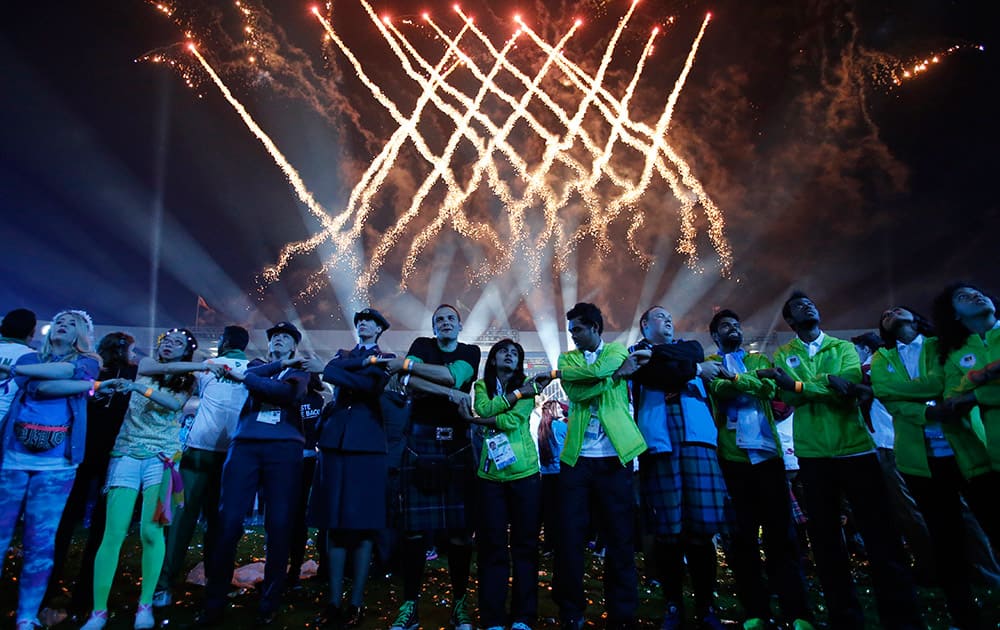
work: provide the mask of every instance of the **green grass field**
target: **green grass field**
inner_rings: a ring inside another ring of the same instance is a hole
[[[108,630],[130,629],[138,598],[140,575],[140,551],[137,533],[133,532],[126,540],[109,607],[112,613]],[[446,560],[440,559],[428,563],[427,584],[420,605],[421,622],[424,629],[447,628],[451,608]],[[273,628],[301,628],[314,627],[312,620],[325,603],[325,585],[313,580],[304,580],[301,589],[287,594],[285,608]],[[388,630],[399,602],[399,581],[382,573],[373,573],[369,582],[367,598],[367,615],[362,628]],[[166,628],[183,628],[192,623],[201,606],[202,587],[189,584],[174,593],[176,605],[156,612],[158,624]],[[15,540],[13,551],[7,554],[0,591],[0,626],[13,627],[17,583],[13,576],[21,569],[17,549],[20,540]],[[637,628],[659,628],[663,602],[659,591],[645,579],[642,558],[640,554],[637,559],[640,575],[640,607]],[[557,628],[557,610],[551,599],[551,558],[543,558],[539,575],[539,628]],[[226,615],[226,627],[236,628],[251,627],[254,622],[257,598],[253,588],[234,593],[231,608]],[[737,627],[741,614],[734,596],[732,575],[720,555],[718,606],[721,617]],[[588,618],[594,627],[602,627],[601,581],[601,559],[592,556],[588,565],[587,581],[590,604]],[[920,589],[919,593],[928,627],[932,630],[949,628],[943,598],[938,590]],[[239,564],[263,560],[263,534],[258,527],[240,541]],[[1000,627],[1000,591],[981,589],[980,594],[989,628]],[[855,560],[855,576],[859,592],[870,614],[869,619],[875,620],[870,585],[863,562]],[[83,542],[83,532],[79,532],[71,548],[67,569],[67,576],[76,576]],[[809,574],[810,592],[819,622],[826,620],[821,596],[813,576]],[[196,538],[189,553],[189,567],[200,561],[201,550]],[[68,619],[53,627],[70,629],[77,627]],[[314,557],[315,548],[307,549],[307,558]],[[56,606],[66,603],[56,600]]]

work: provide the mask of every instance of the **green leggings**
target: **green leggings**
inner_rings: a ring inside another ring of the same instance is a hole
[[[121,548],[130,526],[138,491],[130,488],[114,487],[109,490],[107,496],[107,517],[104,537],[95,557],[94,580],[94,610],[106,610],[109,595],[117,567]],[[140,534],[142,549],[142,576],[139,604],[151,604],[165,553],[165,541],[163,526],[154,522],[153,517],[160,488],[158,484],[144,489],[142,496]]]

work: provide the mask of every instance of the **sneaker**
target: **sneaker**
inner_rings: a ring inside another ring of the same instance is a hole
[[[683,625],[683,617],[679,606],[673,603],[668,603],[664,615],[663,621],[661,625],[661,630],[679,630]]]
[[[793,630],[815,630],[814,625],[809,621],[802,619],[795,619],[793,623]]]
[[[16,630],[36,630],[34,629],[41,626],[34,620],[28,619],[24,619],[17,622],[16,626]]]
[[[155,618],[153,612],[153,606],[150,604],[140,604],[135,615],[134,628],[136,630],[148,630],[155,627]]]
[[[530,626],[523,622],[516,622],[512,624],[512,625],[510,630],[532,630]]]
[[[452,614],[450,622],[455,630],[475,630],[474,621],[467,609],[467,595],[464,595],[456,601]]]
[[[80,630],[102,630],[107,625],[108,619],[108,610],[96,610],[91,612],[91,614],[86,623],[82,626]]]
[[[430,561],[435,560],[439,558],[439,555],[435,547],[432,547],[425,552],[425,560]]]
[[[152,604],[154,608],[163,608],[171,606],[173,602],[172,593],[169,589],[163,589],[159,590],[156,590],[154,594]]]
[[[766,625],[765,621],[761,618],[751,618],[744,621],[743,626],[744,630],[766,630]]]
[[[419,627],[419,621],[417,607],[417,602],[414,600],[408,600],[401,605],[397,617],[389,630],[417,630]]]

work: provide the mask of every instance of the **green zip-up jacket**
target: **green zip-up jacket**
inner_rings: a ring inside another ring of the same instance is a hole
[[[530,416],[534,406],[534,398],[522,398],[511,407],[504,396],[498,395],[491,399],[487,391],[487,385],[483,379],[474,383],[474,410],[480,417],[494,417],[496,421],[496,431],[506,434],[517,461],[499,471],[488,456],[488,451],[485,439],[479,460],[478,476],[484,479],[501,482],[517,480],[539,474],[538,454],[530,429]]]
[[[575,465],[581,450],[587,425],[591,419],[591,404],[596,402],[598,407],[598,417],[622,464],[626,465],[646,449],[646,444],[629,410],[627,381],[623,379],[616,379],[612,376],[629,355],[624,345],[614,342],[605,344],[598,358],[592,365],[588,365],[582,351],[578,349],[560,354],[558,363],[561,374],[561,384],[570,402],[567,434],[560,461],[571,466]]]
[[[974,333],[968,337],[963,346],[949,355],[944,366],[944,387],[946,396],[972,391],[976,397],[985,434],[986,447],[993,470],[1000,471],[1000,382],[992,381],[976,387],[967,377],[968,371],[983,369],[990,363],[1000,358],[1000,328],[995,328],[986,332],[985,339]]]
[[[834,374],[854,383],[860,383],[862,379],[860,360],[852,343],[825,334],[821,347],[814,357],[809,357],[807,346],[797,337],[776,349],[773,361],[775,366],[783,368],[792,378],[804,384],[801,393],[779,391],[780,399],[794,407],[794,440],[796,456],[802,458],[825,458],[857,454],[875,450],[874,442],[864,423],[861,413],[855,401],[840,395],[829,386],[828,376]]]
[[[892,416],[895,435],[894,448],[897,467],[904,474],[930,478],[927,449],[924,434],[926,403],[930,400],[940,401],[944,388],[944,371],[938,360],[937,338],[925,338],[921,349],[918,378],[911,379],[896,348],[880,348],[872,358],[870,375],[874,394],[881,401]],[[955,454],[956,462],[965,478],[971,478],[989,471],[990,463],[985,447],[971,429],[967,419],[963,419],[959,422],[946,422],[941,425],[946,439]]]
[[[756,370],[774,367],[765,355],[754,352],[746,352],[742,358],[748,372],[738,375],[735,381],[719,378],[713,379],[708,385],[713,415],[718,431],[718,449],[719,457],[728,461],[750,463],[750,459],[745,450],[736,445],[736,430],[728,428],[726,407],[728,402],[742,394],[749,395],[761,401],[763,409],[771,428],[778,449],[773,458],[781,457],[781,444],[770,403],[775,397],[778,388],[772,380],[756,378]],[[707,360],[723,362],[723,356],[714,353]]]

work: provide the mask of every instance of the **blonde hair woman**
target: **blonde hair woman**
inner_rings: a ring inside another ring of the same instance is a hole
[[[22,355],[12,367],[0,366],[0,379],[14,379],[18,386],[18,393],[8,413],[0,423],[0,549],[7,549],[19,516],[24,515],[24,560],[19,581],[19,600],[16,620],[17,630],[29,630],[39,625],[37,615],[51,571],[56,533],[63,509],[73,485],[76,469],[83,457],[86,437],[86,399],[101,385],[94,381],[100,370],[100,357],[93,352],[93,323],[85,311],[68,310],[55,314],[39,352]]]

